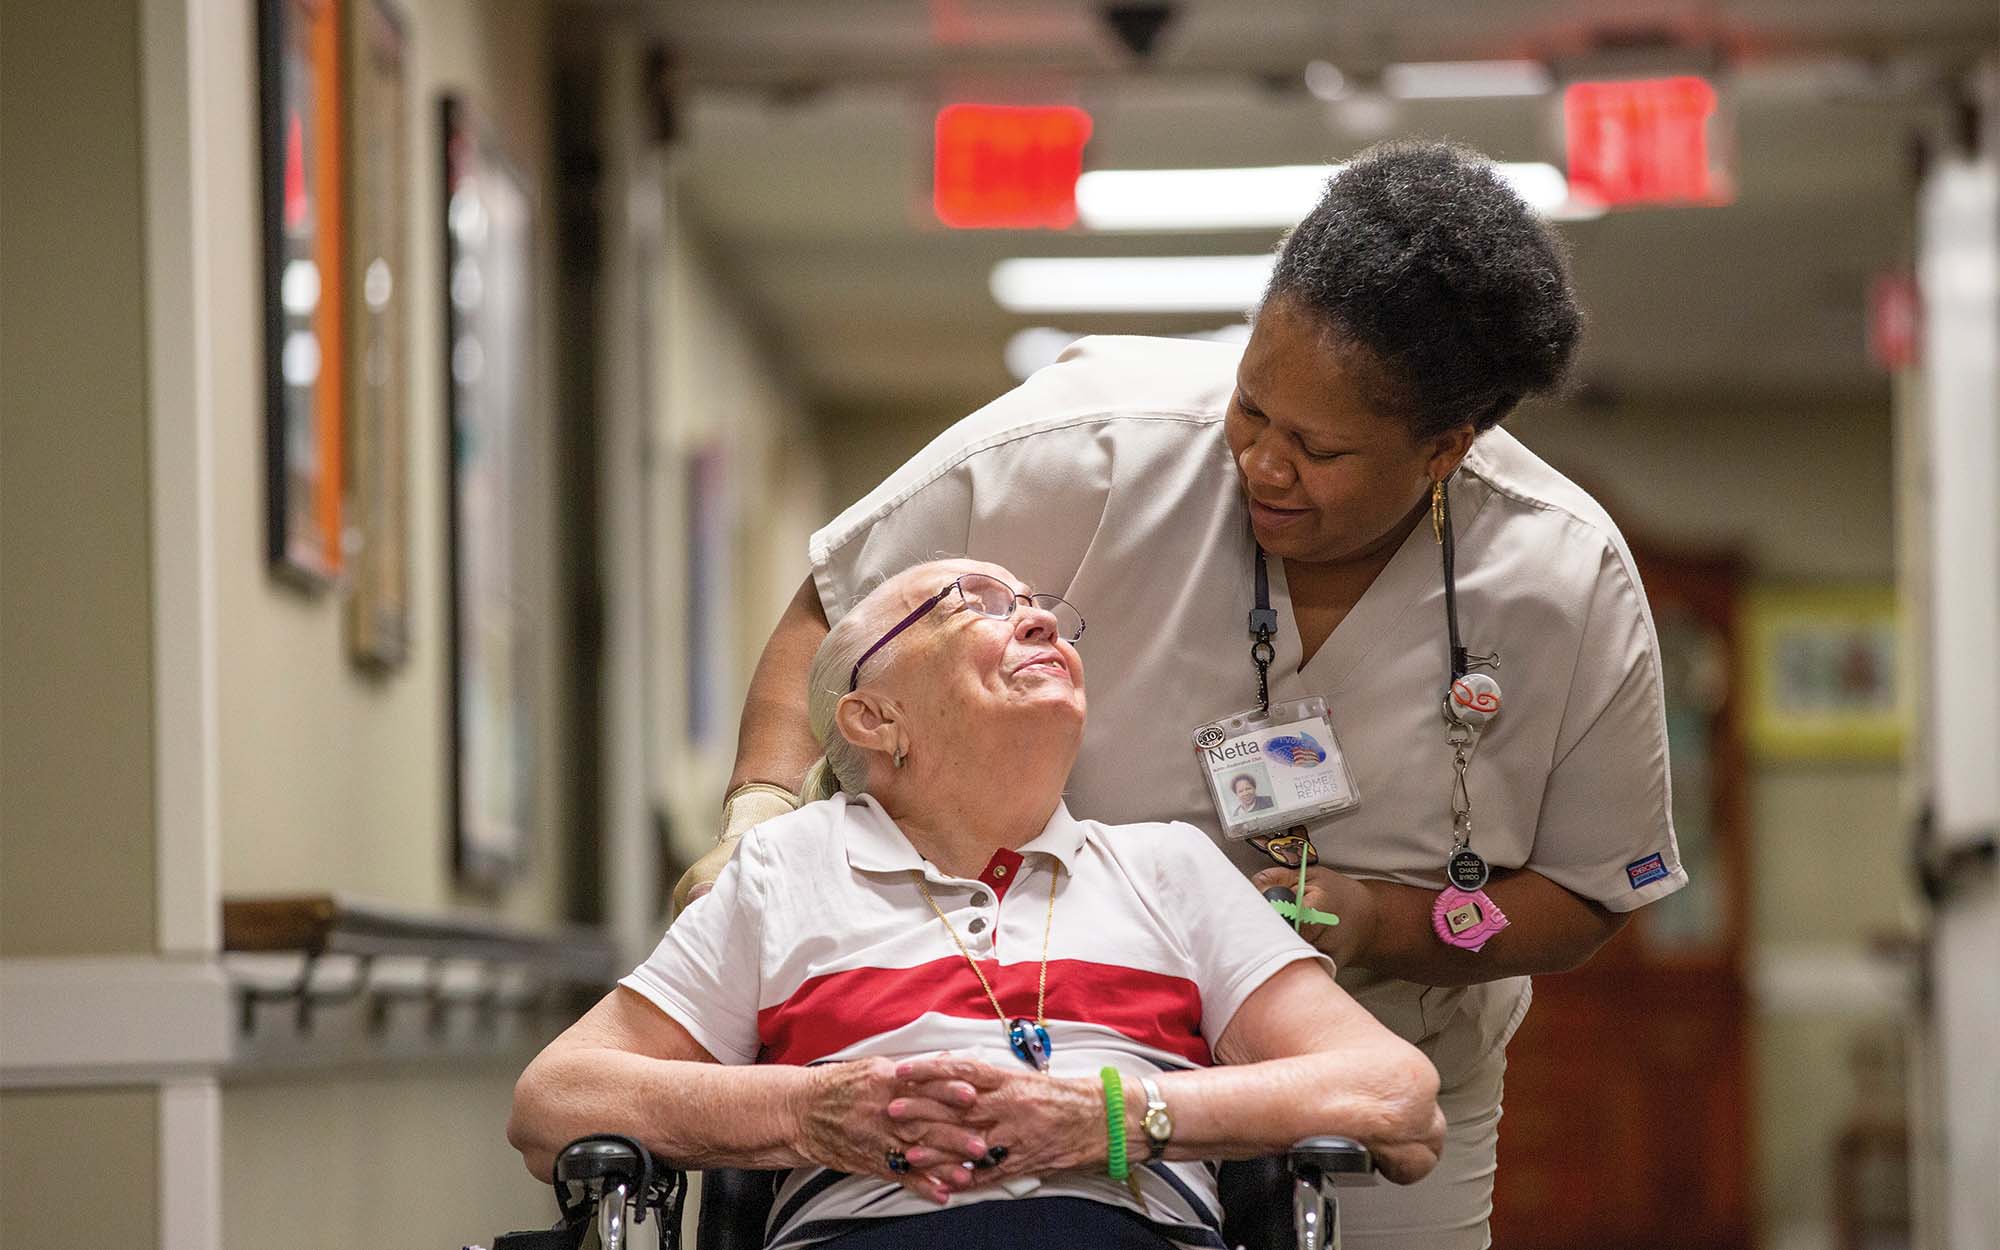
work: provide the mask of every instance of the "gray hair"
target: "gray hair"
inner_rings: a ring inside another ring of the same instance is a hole
[[[868,751],[848,741],[835,725],[835,713],[858,660],[886,627],[888,614],[868,600],[889,581],[914,568],[965,557],[934,551],[930,558],[875,581],[831,629],[816,651],[808,672],[808,725],[823,754],[806,773],[801,796],[803,802],[817,801],[841,792],[857,796],[868,792]],[[898,648],[899,639],[871,658],[871,667],[887,664]]]
[[[844,738],[835,723],[835,714],[857,660],[877,636],[880,614],[858,605],[832,627],[814,655],[808,674],[808,725],[823,754],[808,771],[801,796],[804,802],[812,802],[842,791],[854,796],[867,793],[869,752]]]

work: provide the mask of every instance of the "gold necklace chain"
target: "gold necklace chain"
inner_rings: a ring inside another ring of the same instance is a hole
[[[917,876],[917,884],[926,901],[947,929],[956,947],[975,973],[989,1001],[1004,1027],[1009,1025],[1010,1021],[985,975],[931,894],[920,871]],[[1052,865],[1037,997],[1036,1025],[1046,1027],[1045,1002],[1048,969],[1048,954],[1056,889],[1061,869],[1058,861]]]

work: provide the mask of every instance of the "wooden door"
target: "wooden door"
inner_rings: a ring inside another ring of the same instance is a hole
[[[1689,886],[1639,912],[1614,941],[1577,972],[1535,978],[1533,1006],[1510,1047],[1495,1199],[1494,1245],[1505,1250],[1732,1250],[1752,1244],[1748,1193],[1750,1100],[1743,956],[1747,910],[1747,822],[1737,632],[1742,563],[1732,552],[1681,553],[1635,540],[1633,546],[1660,636],[1671,752],[1674,820]]]

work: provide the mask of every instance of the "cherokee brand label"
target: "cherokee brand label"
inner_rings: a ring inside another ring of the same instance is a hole
[[[1652,882],[1666,878],[1670,875],[1664,865],[1662,853],[1656,853],[1627,865],[1625,869],[1633,889],[1638,889]]]

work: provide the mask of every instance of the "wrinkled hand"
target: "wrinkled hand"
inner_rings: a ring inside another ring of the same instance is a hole
[[[889,1107],[891,1118],[905,1124],[933,1126],[942,1115],[978,1134],[982,1141],[1005,1148],[1005,1157],[995,1165],[964,1172],[971,1186],[983,1186],[1014,1177],[1033,1176],[1100,1166],[1107,1148],[1101,1084],[1088,1078],[1054,1078],[1022,1068],[997,1067],[972,1058],[947,1053],[900,1063],[896,1074],[914,1093]],[[910,1162],[930,1164],[937,1155],[912,1149]],[[945,1159],[954,1168],[959,1160]]]
[[[1348,967],[1370,944],[1377,918],[1371,894],[1364,883],[1318,864],[1307,869],[1304,897],[1298,900],[1304,906],[1339,916],[1339,925],[1304,925],[1300,936],[1333,959],[1338,968]],[[1299,869],[1273,865],[1254,874],[1250,880],[1260,891],[1275,886],[1298,890]]]
[[[900,1079],[896,1062],[878,1058],[820,1065],[799,1112],[799,1150],[814,1162],[837,1171],[890,1179],[922,1197],[944,1204],[952,1190],[967,1187],[969,1174],[963,1163],[986,1158],[988,1139],[962,1120],[973,1093],[952,1088],[950,1082]],[[903,1149],[911,1170],[899,1174],[888,1168],[888,1152]]]

